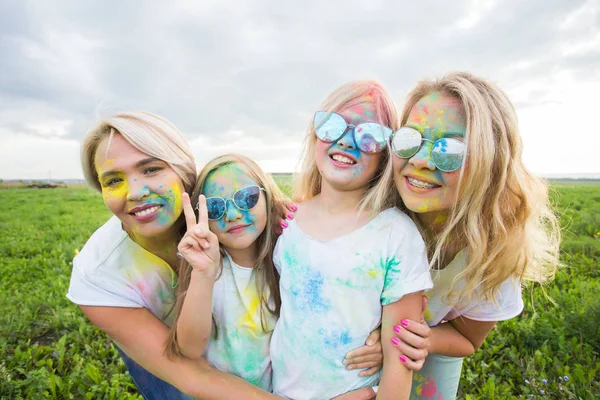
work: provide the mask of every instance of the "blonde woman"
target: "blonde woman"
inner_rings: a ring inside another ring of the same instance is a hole
[[[392,135],[393,170],[399,205],[407,208],[417,222],[426,242],[433,271],[434,288],[426,293],[429,299],[425,315],[427,325],[406,319],[398,322],[394,329],[397,336],[391,340],[400,350],[404,364],[414,370],[421,370],[414,374],[411,399],[454,399],[457,393],[463,359],[478,349],[496,323],[519,315],[524,307],[521,298],[521,282],[528,281],[544,283],[552,279],[558,266],[559,231],[556,217],[550,210],[546,185],[527,170],[522,161],[522,147],[514,108],[504,93],[492,83],[468,73],[451,73],[436,81],[421,81],[409,94],[401,118],[401,128]]]
[[[164,349],[175,315],[176,291],[180,261],[177,256],[177,246],[187,229],[182,213],[182,197],[184,193],[191,194],[196,182],[196,167],[190,147],[184,137],[170,122],[154,114],[143,112],[121,112],[103,121],[90,131],[85,138],[82,147],[82,164],[87,183],[101,193],[105,203],[114,216],[94,233],[74,260],[70,286],[66,296],[81,308],[90,321],[106,333],[115,343],[142,396],[146,399],[176,399],[192,397],[223,399],[242,398],[268,399],[276,397],[236,377],[211,368],[203,359],[191,360],[184,357],[169,358]]]

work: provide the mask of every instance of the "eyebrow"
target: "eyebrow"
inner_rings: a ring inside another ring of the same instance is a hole
[[[466,132],[454,132],[451,131],[447,132],[440,132],[442,133],[444,137],[464,137],[466,134]],[[404,126],[417,130],[422,134],[423,134],[417,127],[413,125],[408,124]]]
[[[163,161],[159,159],[154,157],[148,157],[137,162],[134,166],[136,169],[153,162],[158,161]],[[109,176],[117,174],[120,171],[114,170],[110,170],[105,172],[100,175],[100,179],[103,179]]]

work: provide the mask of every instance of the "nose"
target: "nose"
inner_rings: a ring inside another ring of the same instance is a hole
[[[357,148],[356,144],[354,140],[354,127],[349,127],[341,138],[336,142],[339,147],[343,149],[346,149],[353,150]]]
[[[409,163],[416,168],[420,169],[424,169],[435,170],[435,165],[433,162],[431,155],[432,155],[433,143],[427,141],[423,141],[420,149],[414,156],[409,159]]]
[[[226,208],[225,212],[224,219],[228,222],[234,221],[239,219],[242,218],[242,214],[240,210],[236,207],[232,200],[228,199],[226,201]]]
[[[150,188],[142,182],[136,179],[134,179],[129,182],[128,189],[128,200],[134,201],[142,199],[150,194]]]

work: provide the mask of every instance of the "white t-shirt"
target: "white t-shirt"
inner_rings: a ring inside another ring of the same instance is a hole
[[[267,391],[271,391],[272,374],[270,354],[270,343],[273,330],[278,318],[265,309],[265,332],[262,327],[260,313],[261,302],[258,295],[255,277],[253,269],[242,267],[234,263],[228,253],[223,259],[223,271],[214,284],[212,312],[218,329],[217,339],[212,334],[205,352],[205,357],[209,363],[219,370],[236,375],[253,384]]]
[[[380,324],[383,306],[392,303],[413,292],[430,289],[433,284],[430,276],[424,243],[412,220],[397,209],[387,209],[364,226],[339,238],[324,240],[312,238],[303,233],[296,222],[292,220],[277,242],[274,254],[274,262],[281,275],[280,286],[282,302],[281,315],[274,332],[271,344],[274,393],[292,399],[327,399],[355,389],[377,385],[380,374],[369,377],[358,377],[359,371],[348,371],[342,363],[347,352],[363,345],[370,332]]]
[[[177,275],[165,261],[146,250],[133,241],[123,229],[120,220],[114,216],[93,234],[73,261],[73,269],[67,296],[69,300],[78,305],[146,308],[170,327],[174,321]]]
[[[460,301],[454,305],[450,305],[448,299],[444,299],[450,289],[453,278],[461,272],[466,265],[467,259],[467,251],[462,249],[445,269],[437,271],[432,271],[434,286],[431,290],[425,293],[428,298],[428,305],[425,314],[425,319],[430,327],[437,325],[442,321],[448,321],[461,316],[478,321],[500,321],[512,318],[520,314],[524,306],[521,295],[521,287],[518,278],[512,277],[504,281],[501,285],[495,299],[497,304],[480,296],[480,301],[477,295],[481,293],[479,285],[477,288],[475,294],[470,302]],[[455,284],[454,291],[461,290],[466,284],[464,280],[460,280]]]

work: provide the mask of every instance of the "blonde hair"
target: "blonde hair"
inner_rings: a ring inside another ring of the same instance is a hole
[[[516,113],[512,104],[505,94],[494,84],[465,72],[453,72],[435,81],[423,80],[410,92],[402,113],[401,124],[406,124],[411,109],[422,98],[433,92],[440,92],[454,97],[460,100],[465,110],[467,154],[459,178],[459,189],[448,219],[442,232],[434,238],[425,237],[430,251],[432,267],[440,267],[440,261],[447,252],[452,252],[467,247],[467,265],[453,280],[448,296],[454,304],[463,298],[471,301],[476,288],[481,284],[483,298],[494,299],[503,281],[512,276],[518,277],[522,280],[544,283],[553,279],[559,264],[559,253],[560,231],[558,221],[549,204],[547,183],[529,173],[522,161],[522,146]],[[454,286],[459,279],[466,280],[466,287],[454,293]]]
[[[112,139],[115,134],[120,134],[133,146],[142,152],[165,162],[174,170],[181,179],[187,192],[191,192],[196,180],[196,167],[194,157],[190,147],[184,136],[174,125],[164,118],[148,112],[133,111],[135,112],[120,112],[108,118],[103,120],[88,132],[83,141],[81,149],[81,162],[85,178],[88,185],[100,192],[102,191],[95,164],[95,157],[99,144],[106,138]]]
[[[254,274],[258,295],[260,299],[260,315],[262,328],[266,331],[266,311],[278,317],[280,311],[281,301],[279,289],[279,276],[273,264],[273,252],[278,236],[276,232],[280,229],[279,222],[283,217],[284,209],[283,204],[286,198],[272,178],[268,175],[252,160],[242,155],[236,154],[228,154],[218,157],[208,162],[199,174],[191,199],[195,210],[199,197],[210,174],[227,165],[235,164],[244,167],[249,176],[254,179],[259,186],[265,189],[265,193],[267,209],[267,221],[265,229],[256,240],[259,254],[254,266]],[[192,268],[187,262],[183,261],[179,270],[179,278],[176,308],[176,316],[167,343],[167,352],[169,356],[182,354],[177,341],[176,327],[189,285],[191,277]],[[273,300],[272,306],[268,303]]]
[[[375,121],[394,130],[398,129],[398,114],[393,100],[381,83],[373,80],[361,80],[347,83],[333,91],[322,103],[318,110],[328,112],[339,112],[356,105],[367,103],[372,103],[375,111]],[[314,197],[321,192],[321,175],[317,167],[315,157],[317,139],[314,128],[314,116],[310,121],[304,141],[304,148],[302,156],[302,167],[300,176],[295,186],[294,199],[298,201],[304,201]],[[394,205],[391,199],[390,190],[393,186],[393,176],[391,164],[391,153],[388,145],[382,152],[380,164],[374,176],[369,183],[366,193],[359,208],[377,212]]]

